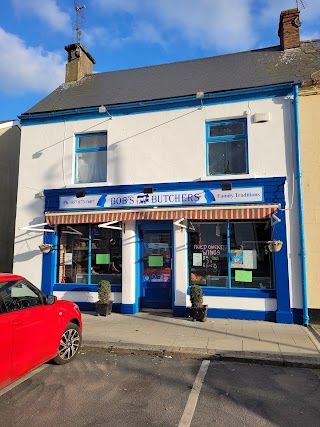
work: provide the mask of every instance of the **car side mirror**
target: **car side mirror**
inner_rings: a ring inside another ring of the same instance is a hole
[[[57,300],[57,297],[53,295],[48,295],[46,299],[46,303],[49,305],[50,305],[54,304]]]

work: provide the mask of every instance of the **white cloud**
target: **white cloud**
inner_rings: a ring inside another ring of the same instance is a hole
[[[130,41],[142,40],[164,44],[166,40],[169,45],[171,39],[184,39],[192,46],[200,47],[206,50],[214,48],[221,51],[233,51],[242,50],[253,47],[257,39],[253,31],[252,17],[250,13],[250,5],[252,0],[237,0],[236,14],[234,8],[234,0],[200,0],[196,2],[192,0],[160,0],[111,0],[93,0],[96,6],[105,13],[110,15],[115,12],[123,11],[133,16],[135,22],[130,37]],[[146,33],[146,22],[148,22],[149,29]]]
[[[97,43],[101,45],[107,44],[109,48],[116,49],[128,44],[147,40],[148,43],[159,44],[165,46],[166,43],[162,36],[152,24],[142,21],[138,21],[133,25],[129,34],[124,36],[117,31],[113,32],[105,27],[92,27],[87,30],[82,31],[82,36],[81,40],[83,44],[89,48],[95,47]]]
[[[56,31],[63,32],[70,31],[71,27],[71,21],[69,15],[65,12],[60,9],[56,1],[57,0],[11,0],[17,14],[26,15],[35,15],[52,29]]]
[[[119,43],[132,43],[137,40],[168,45],[176,40],[183,41],[190,46],[209,51],[213,49],[221,53],[241,51],[263,45],[262,40],[268,39],[272,43],[278,43],[277,33],[280,11],[297,7],[294,0],[281,0],[281,2],[273,0],[155,0],[92,0],[92,4],[100,13],[105,13],[110,21],[113,14],[123,13],[128,15],[133,24],[126,26],[127,34],[124,38],[114,36],[110,38]],[[302,39],[306,39],[304,34],[313,34],[317,37],[319,33],[317,29],[320,16],[319,0],[302,0],[306,5],[305,9],[300,5],[302,25],[301,29]],[[148,34],[143,32],[146,21],[150,29],[154,29],[155,37],[148,38]]]
[[[273,0],[263,0],[261,7],[261,11],[259,19],[266,24],[268,24],[273,21],[279,21],[280,13],[281,11],[294,8],[296,7],[295,1],[291,0],[282,0],[281,5]],[[313,22],[316,23],[316,22],[320,16],[319,0],[302,0],[306,7],[304,9],[301,4],[301,2],[299,7],[300,13],[300,19],[302,23],[302,27],[303,29],[304,23],[309,24]]]
[[[36,47],[26,46],[25,42],[16,35],[6,32],[0,26],[0,50],[1,54],[0,69],[0,92],[15,95],[21,95],[32,92],[35,93],[48,93],[64,82],[64,59],[60,53],[44,51],[42,47]]]
[[[301,40],[306,41],[311,40],[315,40],[320,38],[320,31],[308,32],[303,32],[302,30],[301,35]]]

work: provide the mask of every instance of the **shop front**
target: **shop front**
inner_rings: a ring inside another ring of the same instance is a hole
[[[289,289],[284,188],[285,178],[239,180],[228,182],[200,182],[165,184],[157,184],[150,186],[101,187],[77,189],[46,190],[46,222],[55,233],[45,233],[45,240],[51,244],[54,250],[43,256],[43,288],[46,293],[53,292],[59,297],[73,299],[84,309],[92,309],[96,298],[97,283],[102,280],[109,280],[111,284],[115,311],[130,314],[149,309],[170,310],[177,316],[186,316],[190,305],[189,288],[193,283],[201,286],[209,309],[208,316],[268,320],[292,324]],[[277,253],[271,250],[271,242],[280,241],[283,245]]]

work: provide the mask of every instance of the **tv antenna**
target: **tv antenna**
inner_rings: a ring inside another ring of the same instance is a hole
[[[296,5],[299,10],[299,5],[301,5],[303,9],[306,9],[307,5],[307,4],[306,0],[296,0]]]
[[[81,35],[81,24],[80,24],[85,18],[84,9],[87,7],[84,5],[79,5],[77,0],[74,0],[74,6],[76,14],[76,25],[75,29],[76,35],[76,43],[78,44],[80,43]]]

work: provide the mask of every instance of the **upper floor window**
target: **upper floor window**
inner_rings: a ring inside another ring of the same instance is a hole
[[[247,130],[246,119],[235,119],[216,122],[208,122],[206,125],[207,149],[207,175],[245,174],[248,173],[247,138]]]
[[[85,183],[106,182],[107,178],[107,133],[89,133],[91,134],[76,135],[75,171],[75,183]]]

